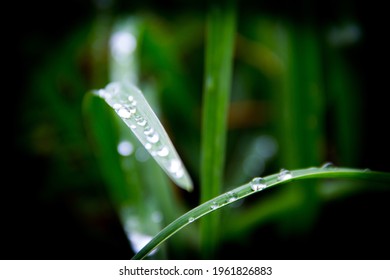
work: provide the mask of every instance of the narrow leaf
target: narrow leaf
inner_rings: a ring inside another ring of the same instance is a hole
[[[235,7],[230,2],[226,5],[211,5],[208,16],[207,23],[206,52],[204,87],[204,92],[202,124],[201,196],[201,203],[217,195],[222,191],[225,154],[227,123],[227,116],[231,84],[231,78],[235,32]],[[201,239],[203,252],[207,258],[211,257],[218,244],[219,215],[213,215],[203,221],[201,225]]]
[[[179,186],[187,191],[191,191],[193,187],[192,182],[185,167],[184,166],[170,139],[159,120],[148,103],[140,90],[134,86],[128,83],[123,83],[115,82],[107,85],[105,89],[98,90],[94,93],[103,98],[115,111],[118,115],[126,124],[150,154],[173,181]]]
[[[143,259],[153,250],[174,234],[196,220],[216,210],[218,210],[232,203],[254,194],[267,188],[284,184],[291,181],[299,181],[316,178],[318,179],[329,178],[339,178],[362,179],[390,183],[390,173],[375,172],[348,168],[310,168],[291,171],[282,170],[279,174],[275,174],[262,178],[255,178],[250,182],[212,199],[191,210],[174,221],[157,234],[154,238],[133,257],[133,259]]]

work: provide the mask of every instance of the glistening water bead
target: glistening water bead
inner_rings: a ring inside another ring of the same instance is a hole
[[[250,183],[251,189],[254,191],[260,191],[266,188],[267,186],[265,179],[260,177],[255,177]]]
[[[225,195],[227,196],[226,201],[226,202],[230,203],[228,202],[235,202],[233,201],[237,200],[237,194],[231,191],[230,191]]]
[[[215,201],[211,203],[210,208],[212,210],[214,210],[218,208],[219,206],[218,202]]]
[[[289,170],[283,169],[282,168],[280,172],[277,177],[278,181],[282,181],[287,180],[292,178],[292,174]]]
[[[149,154],[153,157],[160,166],[177,185],[187,190],[192,190],[192,182],[178,154],[165,130],[143,95],[139,89],[130,84],[116,82],[108,84],[105,89],[98,90],[95,93],[102,98],[114,109],[117,114],[131,130],[146,149]]]

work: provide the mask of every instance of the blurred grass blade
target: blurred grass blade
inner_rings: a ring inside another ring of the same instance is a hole
[[[136,85],[138,81],[139,66],[138,65],[138,57],[136,53],[139,43],[141,25],[140,20],[136,17],[130,17],[128,16],[115,22],[109,41],[110,51],[110,81],[128,81]]]
[[[144,245],[161,229],[162,225],[154,220],[154,213],[158,210],[151,200],[145,196],[144,189],[141,188],[141,178],[139,173],[124,167],[124,161],[127,161],[127,166],[134,166],[135,158],[129,156],[123,157],[123,151],[118,151],[118,147],[124,143],[130,144],[134,139],[124,138],[119,134],[121,122],[114,112],[106,109],[107,106],[102,99],[89,92],[85,96],[83,102],[83,109],[84,117],[88,134],[101,168],[100,168],[108,188],[108,193],[124,228],[127,237],[134,252],[135,253]],[[153,257],[162,258],[163,250],[159,250]]]
[[[210,6],[207,22],[206,52],[205,65],[203,112],[202,120],[201,175],[201,202],[206,201],[215,196],[221,193],[225,155],[225,149],[227,125],[227,114],[231,83],[232,61],[235,33],[235,8],[231,0],[226,6]],[[218,241],[219,215],[213,215],[204,220],[201,225],[201,237],[202,251],[205,257],[210,257],[213,253],[218,245]]]
[[[123,83],[115,82],[107,85],[105,89],[101,89],[95,93],[101,97],[114,109],[117,114],[126,124],[150,154],[173,181],[180,187],[190,192],[193,187],[192,182],[188,174],[169,137],[155,114],[151,108],[140,90],[134,86],[128,83]]]
[[[313,179],[334,178],[370,180],[388,183],[390,182],[390,173],[376,172],[347,168],[309,168],[292,171],[284,171],[278,174],[274,174],[263,178],[255,178],[250,182],[207,201],[183,215],[170,224],[161,231],[143,248],[132,258],[135,259],[142,259],[166,240],[175,233],[201,217],[214,211],[219,210],[232,203],[254,194],[267,188],[284,184],[293,181],[304,181],[307,179]]]

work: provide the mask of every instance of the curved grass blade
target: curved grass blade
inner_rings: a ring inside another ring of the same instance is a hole
[[[103,98],[115,111],[131,130],[150,154],[173,181],[180,187],[188,191],[193,190],[193,185],[188,173],[183,164],[164,128],[139,89],[128,83],[113,82],[107,85],[105,89],[100,89],[94,93]]]
[[[183,215],[174,221],[157,234],[154,238],[133,257],[133,259],[143,259],[152,251],[171,236],[181,229],[188,225],[194,221],[211,212],[224,207],[234,202],[267,188],[283,184],[293,180],[301,180],[317,178],[319,179],[328,178],[339,178],[362,179],[384,182],[390,182],[390,173],[386,173],[347,168],[335,168],[323,167],[321,168],[311,168],[292,171],[282,170],[279,174],[275,174],[262,178],[255,178],[250,182],[234,189],[202,204]]]

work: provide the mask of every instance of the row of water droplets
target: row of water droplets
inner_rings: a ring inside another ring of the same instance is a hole
[[[177,185],[187,190],[192,190],[192,182],[184,166],[173,145],[157,117],[152,110],[140,90],[130,84],[118,83],[109,83],[105,89],[101,89],[96,93],[102,98],[114,109],[117,114],[126,124],[132,131],[145,148],[168,175]]]
[[[223,198],[219,197],[209,202],[210,206],[209,206],[211,211],[215,210],[229,203],[233,203],[234,202],[243,196],[248,194],[248,191],[236,191],[232,190],[223,195]],[[256,177],[251,180],[249,184],[250,188],[249,192],[256,192],[261,191],[265,189],[269,186],[264,178],[260,177]],[[292,173],[288,170],[282,168],[277,177],[277,181],[282,181],[287,180],[292,178]],[[190,217],[188,220],[189,223],[193,222],[195,219],[194,217]]]
[[[223,195],[222,199],[219,197],[209,202],[210,206],[209,206],[211,211],[215,210],[224,205],[228,203],[231,203],[235,201],[248,193],[248,192],[230,191]],[[261,191],[265,189],[270,185],[264,178],[260,177],[256,177],[251,180],[249,184],[250,188],[250,192],[256,192]],[[289,180],[293,178],[292,172],[286,169],[282,168],[277,175],[276,180],[278,182]],[[336,168],[331,162],[326,162],[319,168],[326,169]],[[193,218],[195,217],[190,217],[188,220],[189,224],[199,217]]]

